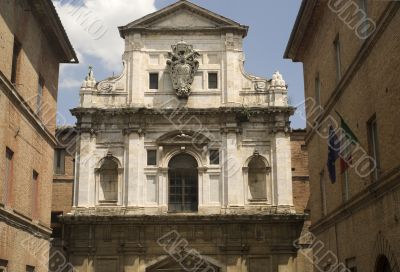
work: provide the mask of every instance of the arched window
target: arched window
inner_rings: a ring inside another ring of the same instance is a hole
[[[250,161],[248,165],[248,178],[249,196],[249,200],[260,201],[267,201],[267,179],[268,169],[261,156],[254,156]]]
[[[104,161],[99,170],[99,176],[100,180],[99,185],[99,203],[118,203],[118,164],[110,157],[106,157]]]
[[[386,256],[382,255],[380,256],[379,256],[377,261],[376,266],[375,272],[392,272],[391,268],[390,263]]]

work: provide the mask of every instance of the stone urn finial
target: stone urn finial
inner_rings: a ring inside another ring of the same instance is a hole
[[[82,87],[87,88],[91,88],[95,86],[96,84],[96,80],[94,76],[93,67],[92,65],[89,65],[88,70],[88,72],[85,78],[85,80],[82,86]]]

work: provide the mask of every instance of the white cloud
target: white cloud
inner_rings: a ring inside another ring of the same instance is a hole
[[[107,70],[119,71],[121,67],[121,58],[123,53],[124,41],[119,35],[117,27],[124,25],[156,10],[155,5],[155,0],[56,0],[52,0],[55,6],[74,47],[79,54],[95,57],[101,60]]]

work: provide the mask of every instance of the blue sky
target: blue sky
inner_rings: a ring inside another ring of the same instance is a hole
[[[70,114],[69,110],[78,106],[79,100],[79,87],[87,72],[87,68],[89,64],[93,65],[95,76],[98,81],[111,75],[119,73],[122,68],[121,61],[123,41],[119,36],[116,26],[126,24],[148,13],[176,2],[172,0],[80,0],[80,4],[84,6],[103,22],[103,28],[106,34],[100,38],[85,32],[82,25],[72,11],[71,6],[76,4],[75,0],[53,0],[69,36],[78,54],[81,64],[63,64],[60,71],[60,81],[58,101],[59,125],[75,124],[75,118]],[[192,2],[250,27],[249,34],[245,40],[244,47],[246,58],[245,67],[247,72],[256,75],[270,78],[276,70],[280,71],[289,86],[289,94],[292,105],[300,104],[304,97],[304,88],[302,72],[302,65],[298,63],[293,63],[289,60],[284,60],[283,56],[290,33],[300,6],[301,0],[192,0]],[[305,122],[296,114],[292,119],[292,128],[304,128]]]

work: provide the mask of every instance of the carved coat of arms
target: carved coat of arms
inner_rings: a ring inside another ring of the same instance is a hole
[[[169,58],[167,62],[167,67],[169,72],[171,76],[173,87],[176,93],[179,98],[186,98],[190,95],[192,84],[194,80],[194,77],[199,67],[199,63],[196,59],[200,56],[198,52],[194,51],[192,46],[183,41],[182,41],[172,46],[172,52],[169,53]]]

